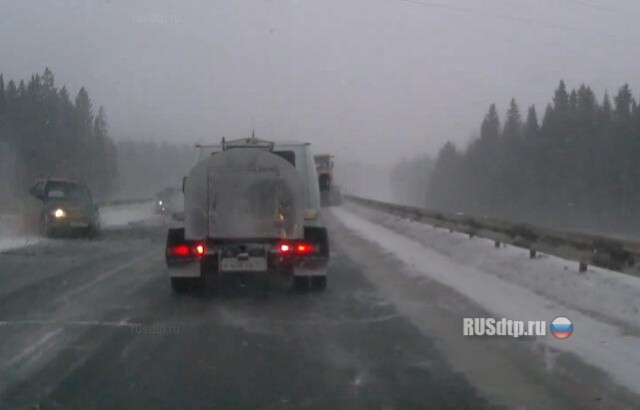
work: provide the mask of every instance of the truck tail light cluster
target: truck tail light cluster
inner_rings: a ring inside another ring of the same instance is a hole
[[[206,247],[204,243],[197,243],[192,245],[182,244],[176,245],[167,249],[170,256],[181,258],[196,257],[200,257],[206,255]]]
[[[313,253],[315,248],[312,244],[304,242],[288,243],[284,242],[279,244],[278,248],[280,255],[288,255],[292,254],[301,255],[307,255]]]
[[[291,252],[291,246],[287,243],[281,243],[279,246],[279,250],[281,254],[286,254]]]
[[[188,257],[190,254],[190,249],[188,245],[177,245],[170,248],[169,247],[169,252],[172,256],[181,257]]]
[[[297,254],[304,255],[312,253],[314,251],[314,247],[310,244],[303,242],[301,242],[295,245],[295,251]]]

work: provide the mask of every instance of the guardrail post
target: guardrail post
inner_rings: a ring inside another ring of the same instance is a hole
[[[583,262],[580,262],[579,265],[579,272],[582,273],[586,272],[588,267],[587,263]]]

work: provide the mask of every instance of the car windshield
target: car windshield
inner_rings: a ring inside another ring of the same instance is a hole
[[[278,410],[425,409],[640,409],[640,0],[0,0],[0,409],[274,409]]]
[[[46,186],[46,198],[51,199],[86,202],[91,200],[89,192],[87,188],[79,184],[68,182],[49,182]]]

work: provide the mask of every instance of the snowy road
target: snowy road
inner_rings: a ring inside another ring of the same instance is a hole
[[[172,295],[165,273],[163,250],[166,227],[159,221],[120,226],[95,240],[51,240],[0,253],[0,408],[82,409],[145,408],[347,409],[498,408],[636,408],[639,395],[633,380],[640,367],[631,352],[639,351],[636,281],[595,270],[580,282],[556,259],[529,261],[512,249],[498,249],[445,232],[425,229],[350,206],[333,210],[325,215],[331,230],[332,260],[328,290],[321,294],[260,293],[249,288],[215,297],[206,293]],[[547,321],[564,314],[574,317],[575,335],[563,342],[548,336],[518,338],[462,336],[462,317],[502,317]],[[563,304],[561,295],[570,295]]]

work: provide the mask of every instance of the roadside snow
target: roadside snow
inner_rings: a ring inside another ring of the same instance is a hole
[[[19,215],[13,214],[0,214],[0,252],[11,250],[35,244],[42,241],[43,238],[32,235],[25,234],[22,228]]]
[[[569,317],[574,325],[574,333],[569,340],[557,340],[550,335],[537,338],[537,342],[577,355],[585,362],[609,372],[621,384],[640,394],[640,337],[629,335],[637,332],[638,319],[637,306],[640,296],[640,279],[600,269],[591,269],[586,276],[578,274],[576,264],[551,257],[529,260],[527,251],[510,247],[495,249],[490,241],[468,237],[350,204],[347,208],[332,208],[331,213],[346,227],[391,253],[406,265],[400,272],[417,272],[454,289],[498,317],[505,317],[516,320],[544,320],[548,323],[559,315]]]
[[[153,207],[153,202],[145,202],[147,203],[112,206],[107,206],[100,209],[100,216],[101,226],[106,228],[126,226],[132,224],[142,223],[154,218]],[[14,213],[4,213],[0,215],[0,252],[11,250],[33,245],[42,242],[46,238],[31,234],[26,234],[22,226],[20,216]]]
[[[568,307],[577,309],[606,321],[618,323],[628,332],[640,335],[640,278],[590,266],[586,273],[578,273],[578,263],[547,255],[543,255],[535,259],[529,259],[528,250],[510,246],[504,246],[498,249],[494,248],[493,241],[480,238],[471,239],[466,235],[435,228],[427,224],[402,218],[349,203],[348,208],[360,216],[380,224],[437,251],[462,264],[475,267],[509,282],[526,288]]]
[[[119,227],[139,223],[154,217],[152,202],[144,202],[146,203],[111,206],[104,207],[100,209],[100,219],[102,227]]]
[[[19,237],[4,237],[0,238],[0,252],[11,250],[27,246],[33,245],[42,241],[44,239],[39,237],[17,236]]]

